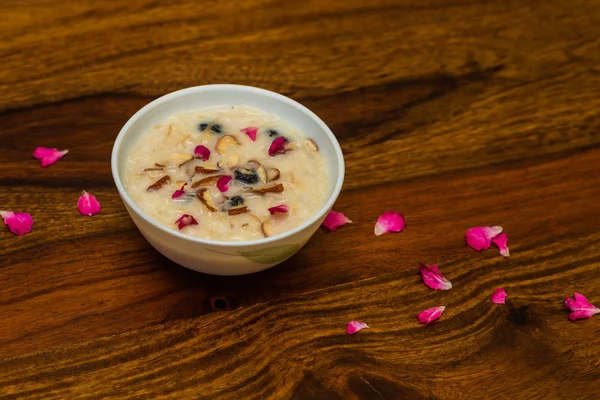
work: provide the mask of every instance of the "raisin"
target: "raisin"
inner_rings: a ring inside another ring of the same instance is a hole
[[[218,124],[214,124],[211,126],[211,130],[215,133],[219,133],[218,134],[222,133],[222,127]]]
[[[200,123],[198,127],[199,130],[203,132],[204,131],[205,131],[208,126],[208,124],[206,123]]]
[[[229,205],[232,207],[240,206],[244,204],[244,199],[240,196],[233,196],[229,201]]]
[[[272,129],[268,129],[267,132],[268,136],[270,137],[279,136],[279,134],[276,130]]]
[[[243,168],[235,169],[234,176],[236,180],[245,184],[252,185],[258,183],[259,177],[256,171],[257,170]]]

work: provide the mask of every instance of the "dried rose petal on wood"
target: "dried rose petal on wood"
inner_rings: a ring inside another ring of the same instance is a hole
[[[272,142],[269,148],[268,153],[270,156],[274,156],[278,154],[282,154],[286,152],[287,143],[287,139],[283,136],[279,136]]]
[[[505,300],[507,297],[507,293],[503,288],[499,288],[494,291],[494,292],[491,297],[491,301],[496,304],[505,304]]]
[[[194,155],[199,158],[205,161],[209,159],[211,152],[207,147],[202,145],[199,145],[195,147],[194,151]]]
[[[81,196],[79,197],[77,206],[79,211],[82,215],[89,216],[95,215],[101,211],[101,207],[100,203],[94,196],[87,192],[83,191]]]
[[[271,215],[278,213],[287,213],[288,211],[288,207],[286,204],[282,204],[280,205],[268,208],[268,212],[269,211]]]
[[[435,307],[425,310],[418,314],[418,319],[421,324],[427,325],[432,322],[440,318],[446,307],[444,306],[437,306],[439,307]]]
[[[241,132],[246,134],[253,142],[256,140],[257,133],[259,128],[255,127],[247,127],[242,129],[241,128]]]
[[[226,175],[221,177],[217,181],[216,185],[220,192],[227,192],[229,188],[229,185],[232,180],[231,176]]]
[[[185,183],[181,186],[181,188],[175,191],[172,195],[172,199],[175,199],[180,197],[185,194],[185,190],[183,189],[189,184]]]
[[[370,328],[367,324],[362,322],[356,321],[351,321],[347,324],[347,328],[346,330],[347,334],[352,335],[363,329],[368,328]]]
[[[59,150],[55,148],[50,148],[38,147],[34,150],[33,155],[34,157],[40,160],[41,167],[46,167],[55,163],[65,155],[68,153],[68,150],[59,151]]]
[[[379,216],[375,225],[374,232],[377,237],[385,233],[392,232],[399,232],[405,229],[405,220],[402,214],[392,211],[386,211],[380,216]]]
[[[492,238],[496,237],[502,232],[503,228],[499,226],[485,226],[483,227],[475,227],[471,228],[466,232],[465,236],[467,244],[473,249],[477,251],[487,250],[491,246]]]
[[[343,214],[335,211],[330,211],[321,225],[330,231],[335,231],[339,227],[348,223],[352,223],[352,221]]]
[[[509,249],[507,245],[507,243],[508,239],[506,234],[505,233],[501,233],[491,239],[492,243],[494,243],[499,249],[500,254],[505,257],[509,257],[510,256]]]
[[[178,226],[178,229],[181,230],[185,227],[191,225],[198,225],[198,223],[193,216],[188,214],[184,214],[175,222]]]
[[[444,277],[439,270],[438,266],[436,265],[427,266],[421,263],[420,264],[419,271],[422,277],[424,283],[429,287],[435,290],[448,290],[452,288],[451,282]]]
[[[11,232],[19,236],[24,235],[28,233],[32,230],[32,226],[34,222],[30,214],[23,212],[0,211],[0,215]]]
[[[600,313],[600,308],[596,307],[591,303],[587,299],[584,295],[576,292],[575,291],[573,300],[569,297],[565,298],[564,305],[567,308],[572,311],[569,315],[569,319],[572,321],[579,319],[583,319],[590,318],[594,315]]]

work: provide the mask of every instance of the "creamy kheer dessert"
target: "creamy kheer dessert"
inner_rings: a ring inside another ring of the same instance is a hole
[[[132,200],[149,216],[168,227],[199,238],[223,241],[253,240],[280,234],[297,226],[313,216],[323,206],[330,191],[330,180],[324,157],[313,140],[305,137],[292,126],[272,115],[255,108],[243,106],[219,106],[175,115],[141,135],[138,142],[129,155],[125,187]]]

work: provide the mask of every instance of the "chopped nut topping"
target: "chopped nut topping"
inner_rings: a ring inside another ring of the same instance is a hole
[[[210,176],[193,183],[191,187],[194,188],[205,186],[211,186],[216,185],[217,181],[221,177],[225,175],[213,175],[215,176]]]
[[[282,184],[277,184],[271,186],[265,187],[258,189],[252,190],[252,192],[257,194],[274,193],[280,193],[284,191],[284,188]]]
[[[169,175],[165,175],[153,184],[148,187],[146,191],[155,191],[161,189],[162,187],[166,185],[170,182],[170,178]]]
[[[261,228],[263,233],[265,237],[269,237],[274,235],[274,229],[273,222],[269,220],[262,223]]]
[[[318,145],[312,139],[308,139],[304,142],[306,143],[306,147],[310,150],[316,152],[319,150]]]
[[[276,168],[268,168],[266,169],[267,177],[267,182],[273,181],[279,179],[280,175],[280,170]]]
[[[229,216],[241,214],[249,212],[248,207],[246,206],[242,206],[240,207],[230,208],[228,211]]]
[[[217,168],[216,168],[200,166],[196,166],[195,168],[195,172],[197,173],[206,174],[210,174],[217,173],[221,170]]]
[[[209,191],[205,188],[200,188],[196,193],[196,195],[200,202],[206,206],[206,207],[209,211],[213,212],[217,211],[217,208],[211,196]]]
[[[194,161],[194,158],[193,157],[188,160],[183,162],[178,165],[178,168],[180,168],[189,163]]]
[[[162,168],[157,167],[153,168],[146,168],[141,171],[143,173],[157,171],[161,171],[164,169]]]
[[[266,169],[262,166],[260,166],[256,171],[262,183],[266,183],[268,181]]]
[[[178,163],[178,165],[184,162],[191,160],[194,156],[192,154],[184,153],[174,153],[169,156],[169,160],[173,162],[174,163]]]
[[[239,143],[236,138],[230,135],[225,135],[218,140],[216,144],[216,150],[219,154],[223,155],[228,149],[234,147],[239,146]]]

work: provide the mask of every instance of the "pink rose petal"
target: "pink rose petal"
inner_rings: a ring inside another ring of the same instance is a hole
[[[374,234],[378,236],[388,232],[399,232],[405,229],[405,220],[402,214],[392,211],[387,211],[380,216],[379,216],[375,225]]]
[[[87,192],[83,191],[81,196],[79,197],[77,206],[79,211],[82,215],[89,216],[95,215],[101,211],[101,207],[100,203],[94,196]]]
[[[499,288],[494,291],[494,292],[491,297],[491,301],[496,304],[505,304],[505,300],[507,297],[507,293],[503,288]]]
[[[253,142],[256,140],[257,133],[259,128],[255,127],[247,127],[242,129],[241,128],[241,132],[246,134]]]
[[[230,182],[232,181],[232,177],[227,175],[220,178],[219,178],[216,185],[220,192],[226,192],[228,191]]]
[[[475,227],[471,228],[467,231],[465,236],[467,244],[473,249],[477,251],[487,250],[491,246],[492,238],[496,237],[502,232],[503,228],[499,226],[493,226],[491,227]]]
[[[421,324],[427,325],[435,320],[439,319],[446,307],[444,306],[439,306],[437,307],[436,307],[425,310],[418,314],[418,319]]]
[[[335,211],[330,211],[321,225],[330,231],[335,231],[339,227],[348,223],[352,223],[353,222],[343,214]]]
[[[279,136],[272,142],[269,148],[268,153],[271,157],[278,154],[282,154],[286,152],[287,140],[284,136]]]
[[[202,145],[199,145],[195,147],[194,152],[195,156],[202,159],[204,161],[208,160],[210,156],[211,152],[207,147]]]
[[[492,243],[494,243],[499,249],[501,255],[505,257],[509,257],[510,256],[509,249],[507,245],[507,243],[508,239],[506,234],[505,233],[501,233],[491,239]]]
[[[569,318],[572,322],[578,319],[583,319],[590,318],[594,315],[600,313],[600,308],[595,307],[594,305],[589,302],[585,296],[579,293],[575,292],[574,295],[574,299],[569,298],[565,298],[564,306],[572,311],[569,316]]]
[[[364,323],[357,321],[350,321],[347,326],[346,330],[347,334],[352,335],[361,330],[367,328],[371,328],[365,323]]]
[[[172,199],[175,199],[180,197],[185,194],[185,190],[183,189],[189,184],[185,183],[181,186],[181,188],[175,191],[172,195]]]
[[[284,204],[282,204],[277,206],[268,208],[268,210],[270,213],[272,215],[276,213],[287,213],[288,211],[288,206]]]
[[[30,214],[23,212],[0,211],[0,215],[11,232],[19,236],[24,235],[32,230],[32,226],[34,222]]]
[[[188,214],[184,214],[174,223],[178,224],[178,229],[181,230],[185,227],[191,225],[198,225],[198,223],[193,216],[192,216]]]
[[[55,163],[65,155],[68,153],[68,150],[59,151],[59,150],[55,148],[50,148],[38,147],[34,150],[33,155],[34,157],[40,160],[41,167],[46,167]]]
[[[438,266],[434,265],[428,266],[421,264],[419,270],[422,277],[424,283],[429,287],[435,290],[448,290],[452,288],[451,282],[444,277],[439,270]]]

